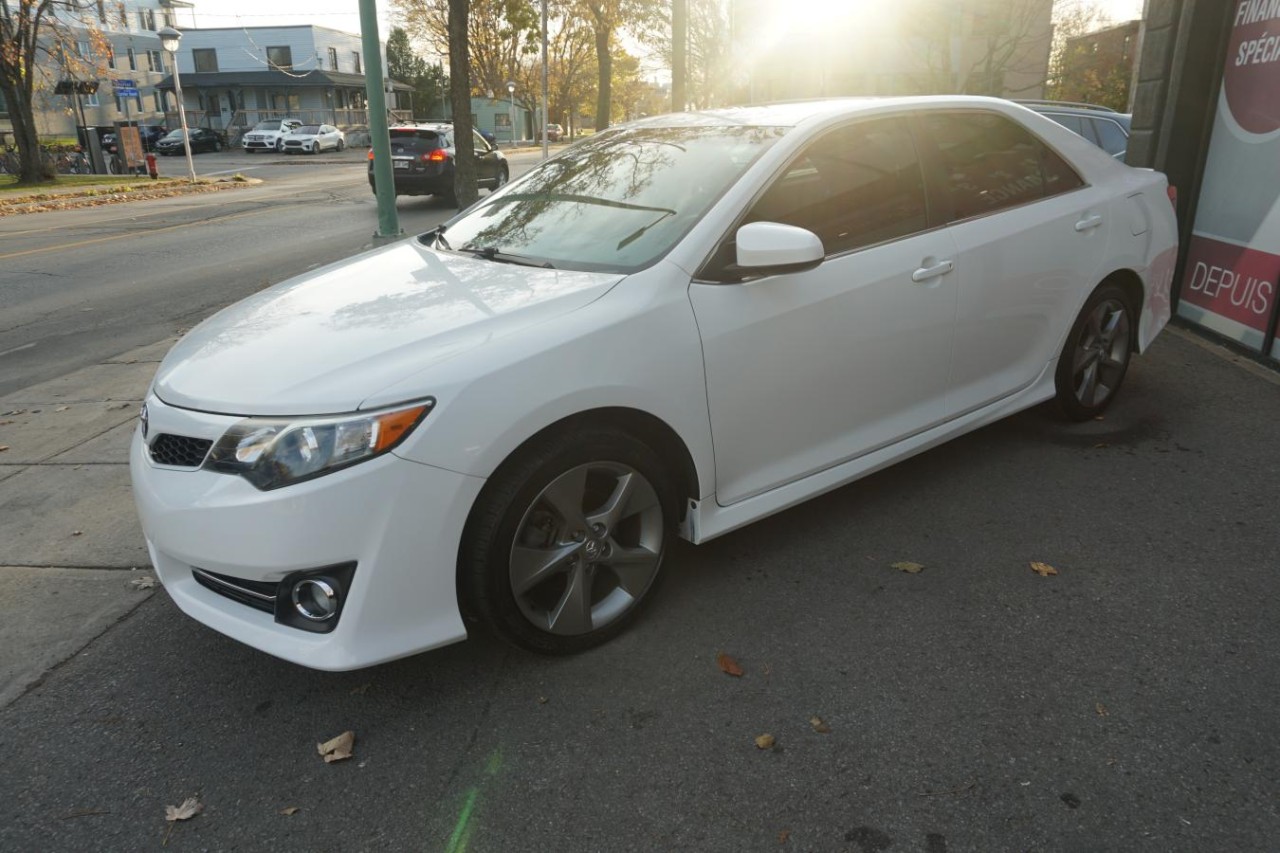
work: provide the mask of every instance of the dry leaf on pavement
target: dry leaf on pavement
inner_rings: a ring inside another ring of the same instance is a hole
[[[1051,565],[1041,562],[1031,561],[1030,566],[1032,571],[1043,577],[1053,576],[1058,574],[1058,570]]]
[[[779,832],[777,837],[779,844],[786,844],[790,834],[790,829],[784,829]]]
[[[740,677],[745,673],[736,660],[722,651],[717,656],[716,662],[723,673],[736,677]]]
[[[1100,702],[1095,704],[1095,708],[1097,715],[1103,717],[1109,716],[1109,710]]]
[[[147,576],[146,576],[130,580],[130,585],[138,589],[150,589],[156,587],[156,581],[153,577]]]
[[[57,407],[53,410],[56,412],[63,412],[69,410],[70,406],[65,405]]]
[[[772,749],[775,744],[775,738],[770,734],[763,734],[753,739],[758,749],[765,750]]]
[[[902,561],[891,564],[891,567],[907,573],[914,574],[920,573],[925,567],[924,565],[909,561]]]
[[[317,746],[319,753],[327,764],[337,761],[352,758],[355,735],[353,731],[348,730],[336,737]]]
[[[177,806],[168,805],[165,807],[166,815],[166,821],[172,822],[188,820],[203,811],[203,805],[194,797],[190,797],[183,801],[181,805]]]
[[[74,530],[71,535],[74,536],[81,536],[83,532],[79,530]]]
[[[8,445],[0,445],[0,452],[2,452],[6,451],[10,449]]]
[[[810,724],[814,731],[818,733],[830,733],[831,729],[821,718],[815,715],[810,718]]]
[[[279,814],[286,816],[291,816],[296,813],[301,809],[295,806],[291,806],[280,810]]]

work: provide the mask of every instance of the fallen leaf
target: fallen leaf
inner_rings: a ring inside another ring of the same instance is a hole
[[[831,731],[830,727],[819,717],[815,715],[809,721],[811,726],[815,732],[825,734]]]
[[[152,577],[148,576],[144,576],[130,580],[130,585],[138,589],[149,589],[157,587],[156,580]]]
[[[15,422],[11,419],[4,420],[0,420],[0,426],[10,425]]]
[[[548,698],[544,696],[539,696],[537,699],[538,704],[545,704],[548,702]]]
[[[55,412],[63,412],[69,410],[70,406],[64,405],[54,409]]]
[[[332,739],[317,745],[318,751],[326,763],[332,763],[337,761],[351,758],[355,735],[353,731],[349,730]]]
[[[165,809],[166,811],[166,820],[171,822],[188,820],[202,812],[204,807],[195,797],[190,797],[183,801],[180,806],[167,805]]]
[[[765,750],[772,749],[775,744],[775,738],[770,734],[763,734],[753,739],[758,749]]]
[[[10,449],[8,445],[0,445],[0,452],[2,452],[6,451]]]
[[[291,816],[299,811],[301,809],[298,807],[292,806],[280,810],[279,814],[286,816]]]
[[[779,832],[777,837],[779,844],[786,844],[788,840],[790,833],[790,829],[784,829]]]
[[[891,563],[891,567],[907,573],[914,574],[920,573],[926,566],[918,563],[906,561]]]
[[[71,535],[74,536],[80,536],[82,535],[82,531],[78,530],[74,530]]]
[[[1053,576],[1058,574],[1058,570],[1052,566],[1046,563],[1033,561],[1029,563],[1032,571],[1043,577]]]
[[[717,656],[716,661],[721,671],[728,675],[736,677],[741,677],[744,673],[744,671],[735,659],[721,651]]]
[[[1102,421],[1106,418],[1102,415],[1098,415],[1093,417],[1093,419],[1097,421]]]
[[[1101,442],[1093,445],[1093,449],[1104,449],[1109,447],[1109,443]]]
[[[1103,717],[1109,716],[1109,710],[1100,702],[1095,704],[1095,708],[1097,715]]]
[[[371,683],[366,683],[352,689],[350,692],[351,695],[363,695],[367,692],[371,685]]]

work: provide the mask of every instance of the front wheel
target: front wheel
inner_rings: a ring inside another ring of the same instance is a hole
[[[592,648],[618,635],[652,597],[675,521],[675,498],[659,457],[649,446],[623,432],[605,428],[591,428],[554,437],[525,450],[500,468],[481,494],[467,524],[459,564],[459,588],[465,613],[478,617],[503,638],[525,649],[548,654],[569,654]]]
[[[345,140],[339,139],[336,146],[336,149],[339,153],[345,149]]]
[[[1059,408],[1069,420],[1084,421],[1101,414],[1114,399],[1126,374],[1132,350],[1135,327],[1132,309],[1123,290],[1115,284],[1104,284],[1094,291],[1074,323],[1059,360],[1055,376],[1056,398]]]

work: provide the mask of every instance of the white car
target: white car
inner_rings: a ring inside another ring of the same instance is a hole
[[[702,543],[1022,409],[1054,398],[1068,418],[1092,418],[1114,399],[1133,353],[1145,349],[1168,320],[1177,234],[1165,176],[1120,164],[1094,145],[1023,107],[991,98],[935,97],[800,103],[657,117],[597,134],[478,202],[439,229],[300,276],[229,307],[191,331],[165,358],[149,391],[130,455],[134,492],[156,573],[183,611],[229,636],[290,661],[328,671],[363,667],[462,640],[469,624],[486,626],[522,647],[556,654],[589,648],[616,634],[633,618],[655,585],[672,536]]]
[[[248,154],[257,151],[283,151],[284,136],[303,124],[299,119],[276,119],[260,121],[249,131],[245,134],[242,140],[242,147]]]
[[[335,126],[322,124],[318,125],[300,125],[284,136],[282,150],[286,153],[305,153],[318,154],[324,150],[342,151],[345,147],[345,135]]]

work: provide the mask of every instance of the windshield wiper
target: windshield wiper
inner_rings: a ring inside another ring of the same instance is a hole
[[[645,211],[674,215],[677,211],[667,208],[634,204],[605,198],[574,194],[550,193],[518,193],[504,195],[493,202],[494,206],[515,201],[560,201],[616,208],[628,210]]]
[[[639,228],[618,242],[615,250],[620,250],[641,237],[649,230],[657,225],[673,214],[673,211],[663,212],[657,219]]]
[[[550,262],[522,255],[502,252],[495,246],[488,246],[478,247],[464,246],[462,250],[471,252],[475,257],[490,261],[549,269],[556,269]]]

